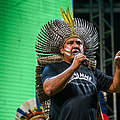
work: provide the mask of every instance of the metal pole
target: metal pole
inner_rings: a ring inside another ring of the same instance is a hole
[[[90,7],[90,21],[93,22],[93,5],[92,0],[89,1]]]
[[[113,9],[113,1],[111,0],[109,0],[110,4],[110,9],[111,13],[110,11],[111,16],[110,20],[111,18],[110,22],[111,20],[111,41],[112,55],[112,74],[113,76],[115,71],[114,66],[114,22]],[[113,93],[113,104],[114,116],[114,120],[117,120],[117,105],[116,100],[117,102],[116,97],[116,93]]]
[[[98,0],[98,5],[99,3],[98,7],[99,5],[99,28],[100,42],[100,65],[101,71],[105,72],[105,45],[104,32],[104,25],[103,18],[104,20],[104,15],[103,8],[104,10],[103,4],[103,0]]]

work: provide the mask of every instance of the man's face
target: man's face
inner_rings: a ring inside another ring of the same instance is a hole
[[[65,42],[64,47],[63,46],[60,50],[64,57],[64,61],[69,62],[67,63],[71,63],[74,57],[77,53],[81,53],[84,54],[84,49],[83,45],[82,40],[81,40],[78,38],[71,38],[69,39]]]

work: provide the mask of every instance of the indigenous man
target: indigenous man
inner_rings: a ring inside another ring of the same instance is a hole
[[[116,55],[114,60],[115,64],[115,74],[113,78],[103,73],[99,70],[95,68],[95,52],[97,48],[98,42],[98,35],[94,25],[80,18],[76,18],[72,19],[69,14],[69,8],[67,11],[68,16],[66,16],[65,12],[61,9],[62,14],[65,20],[60,20],[56,19],[50,22],[43,27],[38,37],[38,43],[37,47],[37,52],[48,55],[52,55],[63,56],[63,61],[50,64],[46,66],[42,74],[43,89],[47,95],[51,97],[51,101],[50,116],[49,115],[50,120],[96,120],[97,108],[97,94],[99,91],[120,92],[120,50]],[[93,63],[92,65],[89,63]]]

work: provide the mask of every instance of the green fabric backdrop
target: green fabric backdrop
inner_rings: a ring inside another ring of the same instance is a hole
[[[70,0],[0,0],[0,120],[14,120],[15,118],[17,108],[21,106],[25,101],[34,97],[35,97],[35,73],[36,59],[36,55],[34,50],[36,39],[37,34],[39,31],[41,26],[45,24],[49,20],[56,18],[61,18],[60,7],[60,3],[64,10],[66,10],[68,4],[72,4]]]

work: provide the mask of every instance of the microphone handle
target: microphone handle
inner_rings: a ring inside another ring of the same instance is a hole
[[[88,68],[93,69],[91,68],[95,69],[96,67],[96,60],[92,60],[88,59],[84,61],[83,60],[83,64],[88,66]]]
[[[83,61],[82,64],[86,66],[88,66],[88,68],[90,68],[91,70],[91,68],[95,69],[96,67],[96,60],[91,60],[87,58],[87,60]],[[81,52],[77,52],[76,55],[77,55]]]

